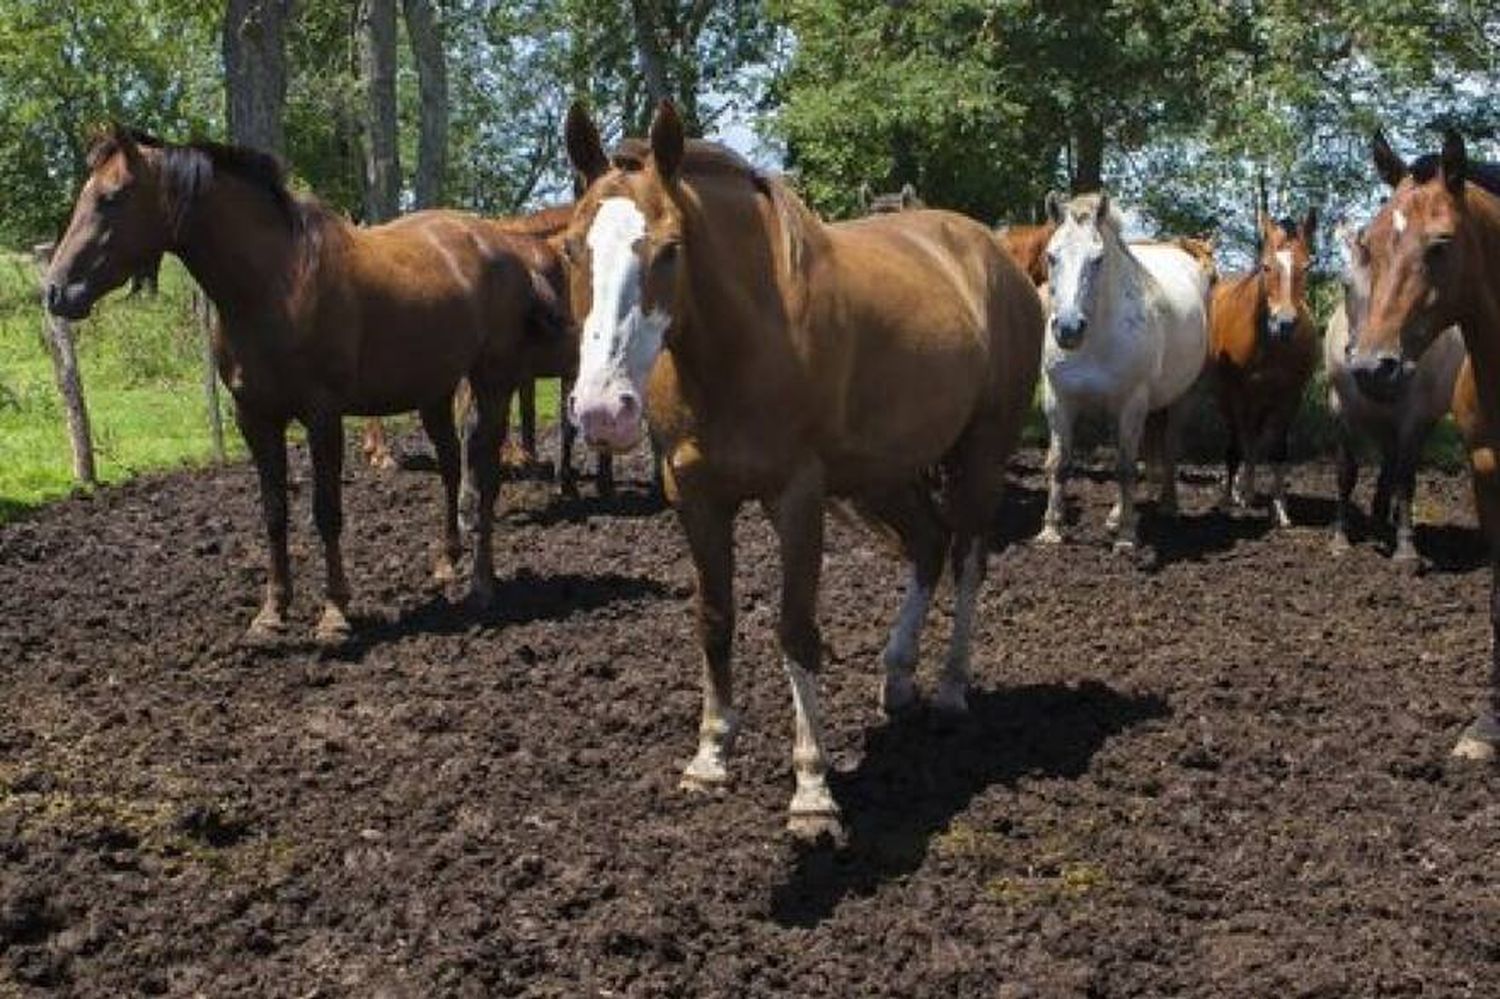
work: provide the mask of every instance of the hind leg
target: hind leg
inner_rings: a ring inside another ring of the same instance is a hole
[[[904,489],[860,500],[860,509],[867,517],[890,528],[899,538],[909,565],[905,593],[881,657],[884,674],[879,704],[889,717],[912,706],[917,700],[915,673],[920,653],[920,638],[941,572],[950,533],[944,524],[925,485],[919,482]]]
[[[338,413],[324,413],[310,420],[307,427],[314,477],[314,519],[323,545],[325,558],[325,607],[316,628],[316,638],[322,642],[337,643],[346,639],[351,631],[347,616],[351,592],[345,572],[341,548],[342,513],[341,508],[341,482],[344,442],[343,422]]]
[[[483,609],[491,606],[496,595],[493,560],[493,531],[495,504],[500,486],[499,444],[512,386],[487,375],[470,376],[476,411],[465,441],[465,459],[475,482],[478,500],[477,523],[470,601]]]
[[[530,466],[538,461],[538,453],[536,426],[537,422],[536,379],[528,375],[521,382],[518,388],[518,401],[521,430],[521,460],[523,465]]]
[[[365,422],[362,441],[362,451],[369,466],[382,471],[388,471],[397,467],[389,449],[381,420],[377,417],[370,417]]]
[[[1338,494],[1336,506],[1331,549],[1334,554],[1341,554],[1349,550],[1348,525],[1353,509],[1351,497],[1357,482],[1359,470],[1355,444],[1351,431],[1344,420],[1338,420],[1337,484]]]
[[[556,478],[560,492],[564,497],[571,498],[577,496],[576,474],[573,467],[573,451],[575,446],[578,430],[567,410],[567,401],[571,396],[574,382],[572,378],[564,377],[561,382],[560,397],[563,401],[562,407],[564,411],[560,415],[560,445],[558,462],[556,468]]]
[[[461,543],[458,520],[459,492],[462,475],[462,462],[452,407],[446,400],[435,405],[423,408],[419,413],[425,430],[434,447],[444,489],[443,536],[434,568],[434,579],[443,584],[456,579],[456,564],[461,556]]]
[[[1066,502],[1066,484],[1072,461],[1074,421],[1075,415],[1067,401],[1056,394],[1048,383],[1044,393],[1044,407],[1049,429],[1049,446],[1044,469],[1048,480],[1048,500],[1041,530],[1034,539],[1037,543],[1057,543],[1061,541]]]

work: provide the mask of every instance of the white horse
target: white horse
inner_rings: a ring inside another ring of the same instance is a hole
[[[1425,440],[1451,406],[1457,377],[1467,354],[1460,330],[1454,326],[1442,332],[1420,357],[1397,397],[1385,403],[1361,393],[1348,366],[1348,350],[1357,339],[1368,308],[1370,285],[1369,255],[1362,242],[1362,230],[1341,224],[1335,230],[1343,264],[1344,302],[1330,319],[1325,336],[1325,363],[1329,384],[1329,406],[1339,426],[1338,483],[1339,497],[1331,548],[1338,555],[1349,548],[1346,526],[1352,507],[1350,497],[1358,479],[1357,439],[1374,439],[1382,459],[1371,513],[1382,525],[1395,517],[1396,543],[1392,558],[1398,562],[1415,563],[1418,557],[1412,538],[1412,504],[1416,468]]]
[[[1050,287],[1047,337],[1043,351],[1044,409],[1050,428],[1048,505],[1038,542],[1060,542],[1066,477],[1071,458],[1076,415],[1086,408],[1104,409],[1116,423],[1120,497],[1108,519],[1119,550],[1135,547],[1137,522],[1134,498],[1137,460],[1148,416],[1159,412],[1160,444],[1161,510],[1175,512],[1175,424],[1181,401],[1201,376],[1207,358],[1210,273],[1199,260],[1176,244],[1126,244],[1121,235],[1121,220],[1105,194],[1082,195],[1067,201],[1055,193],[1047,198],[1048,213],[1058,226],[1047,247]]]

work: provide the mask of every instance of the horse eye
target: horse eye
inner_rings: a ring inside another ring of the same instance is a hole
[[[1425,253],[1428,262],[1433,264],[1441,262],[1445,258],[1447,250],[1451,243],[1451,239],[1441,238],[1435,240],[1428,244]]]

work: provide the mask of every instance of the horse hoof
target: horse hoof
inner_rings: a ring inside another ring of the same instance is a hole
[[[343,611],[331,604],[326,608],[315,629],[315,639],[320,645],[335,646],[343,644],[352,635],[352,629]]]
[[[883,713],[888,717],[894,717],[911,711],[918,703],[918,690],[913,676],[910,672],[886,673],[881,687],[879,701]]]
[[[1350,543],[1346,535],[1340,532],[1334,534],[1329,546],[1330,553],[1335,556],[1342,556],[1348,553],[1351,549]]]
[[[278,612],[265,608],[260,611],[252,621],[244,635],[245,642],[253,646],[274,643],[284,636],[287,630],[284,616]]]
[[[838,845],[844,841],[844,830],[838,812],[828,813],[790,814],[787,823],[787,830],[795,840],[808,845],[823,843]]]
[[[1114,541],[1112,547],[1113,551],[1117,554],[1124,555],[1131,555],[1135,554],[1137,546],[1136,541],[1131,538],[1119,538]]]
[[[951,683],[947,681],[940,681],[931,701],[931,707],[935,715],[950,722],[966,717],[969,712],[966,693],[968,685],[961,683]]]
[[[1491,762],[1495,760],[1497,753],[1495,743],[1474,736],[1466,731],[1459,739],[1452,751],[1451,755],[1456,758],[1476,762]]]
[[[435,564],[432,575],[433,581],[437,584],[445,586],[456,581],[457,575],[453,560],[445,557],[438,560]]]
[[[1391,556],[1392,565],[1407,572],[1416,572],[1420,567],[1420,558],[1414,547],[1408,544],[1398,546]]]
[[[370,455],[368,461],[371,468],[376,471],[383,473],[393,472],[399,466],[389,451],[379,451]]]
[[[494,606],[496,599],[496,590],[493,581],[487,587],[476,579],[464,601],[465,607],[472,612],[484,613]]]
[[[730,782],[730,776],[723,760],[700,753],[685,767],[679,782],[679,789],[692,794],[713,794],[723,791]]]
[[[1055,525],[1047,525],[1037,534],[1033,538],[1033,543],[1044,545],[1054,545],[1059,544],[1064,540],[1061,533]]]

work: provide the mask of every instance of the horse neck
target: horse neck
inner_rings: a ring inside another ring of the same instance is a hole
[[[682,201],[684,244],[697,250],[683,255],[685,273],[669,345],[681,378],[698,389],[704,399],[722,399],[744,392],[747,367],[759,368],[779,352],[790,359],[792,325],[780,280],[782,234],[764,226],[758,194],[747,199],[743,192],[715,191],[717,179],[709,178],[688,190]],[[747,235],[764,242],[748,246],[742,245]]]
[[[1471,189],[1467,238],[1471,244],[1465,258],[1473,261],[1471,273],[1464,276],[1461,284],[1467,291],[1460,305],[1458,320],[1469,353],[1472,359],[1477,387],[1487,413],[1500,413],[1500,197],[1477,194]]]
[[[231,175],[217,177],[191,209],[178,253],[191,274],[224,317],[231,320],[237,315],[263,315],[287,303],[295,284],[298,250],[296,238],[281,207],[263,189]]]

